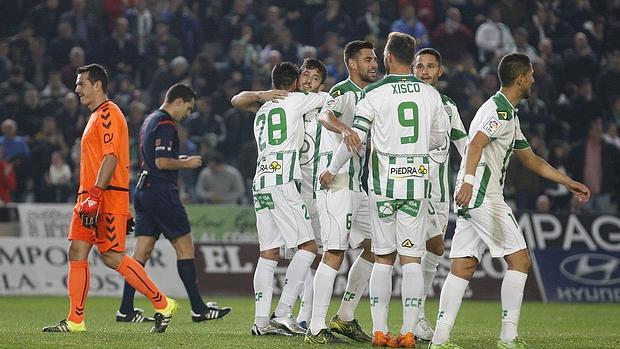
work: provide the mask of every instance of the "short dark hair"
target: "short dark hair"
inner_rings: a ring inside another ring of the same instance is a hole
[[[181,83],[177,83],[170,87],[167,91],[165,97],[165,103],[172,103],[175,99],[181,98],[185,102],[189,102],[192,100],[196,100],[196,95],[192,88],[185,84]]]
[[[514,52],[505,55],[501,60],[498,67],[498,75],[501,85],[502,86],[507,87],[513,85],[518,77],[522,75],[527,74],[531,69],[531,62],[529,58],[526,54],[518,52]]]
[[[415,56],[416,46],[416,42],[415,38],[407,34],[398,32],[391,32],[388,37],[388,41],[386,45],[386,50],[396,58],[396,60],[403,64],[410,65],[412,64]]]
[[[294,85],[296,80],[298,79],[299,71],[298,67],[294,64],[290,62],[282,62],[275,65],[273,69],[271,74],[273,87],[277,89],[287,89]]]
[[[76,69],[76,74],[88,73],[88,80],[93,84],[99,81],[102,83],[102,89],[104,93],[107,93],[108,83],[108,74],[106,70],[102,65],[98,64],[90,64],[88,65],[82,66]]]
[[[348,65],[348,61],[355,58],[363,49],[369,49],[373,50],[375,46],[371,42],[363,40],[355,40],[346,44],[344,48],[344,59],[345,65]]]
[[[213,162],[213,163],[217,165],[225,163],[225,160],[223,154],[219,152],[215,152],[211,154],[210,154],[207,159],[207,163]]]
[[[321,83],[322,85],[325,81],[327,76],[327,69],[324,63],[321,61],[317,59],[311,58],[305,58],[302,65],[300,68],[300,71],[309,70],[314,69],[318,71],[321,77]]]
[[[417,52],[416,57],[425,54],[434,56],[437,60],[439,64],[439,66],[442,66],[443,65],[442,61],[442,57],[440,53],[440,52],[433,48],[423,48]]]

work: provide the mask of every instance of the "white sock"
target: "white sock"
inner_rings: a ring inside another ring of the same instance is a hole
[[[254,275],[253,283],[255,294],[255,324],[259,327],[264,327],[269,324],[269,320],[273,290],[273,282],[274,272],[278,262],[263,258],[259,258]]]
[[[321,329],[327,328],[326,323],[326,318],[329,306],[332,296],[335,278],[336,278],[338,271],[324,263],[320,263],[317,269],[314,281],[314,302],[312,310],[312,318],[310,324],[311,333],[315,335],[318,334]]]
[[[392,287],[392,272],[393,266],[375,262],[372,271],[369,284],[370,298],[371,312],[373,323],[373,332],[380,331],[384,333],[388,333],[388,326],[387,322],[388,314],[388,307],[390,302]]]
[[[405,334],[413,331],[418,321],[418,313],[423,301],[422,299],[424,295],[424,283],[421,265],[417,263],[409,263],[402,266],[402,281],[401,288],[403,307],[403,324],[400,333]]]
[[[469,282],[466,280],[449,273],[445,281],[441,291],[439,307],[435,332],[432,341],[435,344],[442,344],[448,341],[450,337],[450,332],[454,325],[462,300],[465,291]]]
[[[367,287],[370,279],[373,267],[373,264],[362,258],[360,254],[352,265],[349,271],[346,289],[342,299],[340,307],[337,314],[342,321],[352,321],[355,317],[355,310]]]
[[[439,263],[442,257],[433,253],[426,251],[423,257],[421,262],[424,282],[424,292],[422,304],[418,314],[418,318],[425,318],[425,304],[427,296],[432,289],[433,282],[436,274]]]
[[[312,314],[313,300],[313,285],[314,281],[315,271],[311,269],[309,269],[304,282],[304,286],[301,306],[296,320],[299,323],[303,321],[309,323]]]
[[[501,295],[502,313],[500,339],[503,342],[509,342],[513,340],[518,336],[517,329],[523,297],[524,289],[528,274],[513,270],[508,270],[504,276],[501,288]]]
[[[275,311],[276,317],[290,317],[292,314],[292,307],[296,301],[298,296],[300,293],[307,273],[316,256],[314,253],[301,249],[300,248],[294,255],[287,269],[285,283],[279,302]]]

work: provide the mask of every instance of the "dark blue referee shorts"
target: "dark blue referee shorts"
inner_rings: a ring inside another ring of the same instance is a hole
[[[151,236],[158,239],[161,233],[169,240],[173,240],[190,232],[190,224],[185,210],[179,198],[178,187],[165,184],[154,183],[150,181],[142,188],[136,190],[134,197],[135,219],[135,236]]]

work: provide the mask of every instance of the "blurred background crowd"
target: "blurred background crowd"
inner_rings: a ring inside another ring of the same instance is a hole
[[[445,73],[437,88],[455,100],[467,129],[478,107],[499,88],[496,68],[500,58],[509,51],[522,51],[532,58],[536,81],[531,96],[517,107],[521,125],[534,151],[552,164],[590,187],[594,199],[585,207],[577,207],[566,188],[548,182],[527,171],[515,158],[510,164],[505,195],[516,208],[542,212],[569,211],[617,212],[620,187],[620,0],[435,0],[92,0],[13,0],[0,2],[0,125],[0,202],[71,202],[75,197],[81,133],[90,114],[74,95],[75,68],[93,62],[104,64],[110,72],[109,95],[125,112],[131,136],[132,182],[138,171],[138,131],[145,116],[161,104],[162,95],[174,82],[189,82],[199,95],[193,114],[179,127],[182,154],[202,154],[205,167],[180,173],[184,203],[251,203],[251,186],[257,155],[253,135],[253,114],[231,108],[230,97],[243,90],[269,90],[271,67],[282,61],[301,63],[305,57],[317,57],[327,65],[329,75],[324,90],[347,77],[341,48],[351,39],[366,39],[374,42],[380,63],[387,34],[392,31],[406,32],[417,38],[419,47],[434,47],[443,54]]]

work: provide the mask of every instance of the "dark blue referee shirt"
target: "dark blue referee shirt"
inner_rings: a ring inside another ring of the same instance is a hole
[[[172,186],[176,186],[178,182],[178,170],[163,170],[158,168],[155,163],[156,158],[167,158],[178,159],[179,153],[179,140],[177,132],[176,122],[172,118],[169,113],[162,109],[158,109],[149,115],[144,121],[140,131],[140,142],[141,164],[142,170],[148,171],[147,182],[154,184],[169,184]]]

